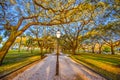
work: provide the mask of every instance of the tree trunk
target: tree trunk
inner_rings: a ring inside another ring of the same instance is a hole
[[[115,54],[114,49],[114,47],[111,43],[111,54],[114,55]]]
[[[33,53],[33,49],[31,44],[31,53]]]
[[[92,45],[92,53],[94,53],[94,47]]]
[[[98,41],[99,47],[98,55],[99,54],[103,53],[102,52],[102,49],[103,43],[102,43]]]
[[[76,53],[76,49],[74,48],[72,50],[74,56]]]
[[[86,51],[86,50],[83,46],[82,48],[85,53]]]
[[[21,48],[22,40],[22,35],[20,38],[19,48],[18,52],[20,52]]]
[[[95,45],[93,45],[92,48],[92,53],[95,53],[95,49],[94,51]]]
[[[0,51],[0,65],[2,65],[2,63],[4,59],[4,58],[6,55],[9,49],[14,42],[16,38],[15,34],[14,36],[15,33],[11,33],[9,38],[3,46]]]
[[[41,46],[41,60],[43,57],[43,48]]]
[[[40,51],[41,54],[41,46],[39,41],[37,41]],[[37,37],[37,39],[38,39],[38,38]]]
[[[102,46],[104,45],[99,43],[99,49],[98,54],[101,54],[102,52]]]
[[[99,47],[99,52],[97,53],[101,54],[102,50],[102,46]]]
[[[48,48],[46,48],[46,52],[48,52]]]

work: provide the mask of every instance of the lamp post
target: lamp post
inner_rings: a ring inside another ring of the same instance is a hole
[[[59,45],[58,41],[61,35],[59,29],[58,30],[56,33],[57,39],[57,51],[56,56],[57,54],[56,66],[56,75],[59,75]]]

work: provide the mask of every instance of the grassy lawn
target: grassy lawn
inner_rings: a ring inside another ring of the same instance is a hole
[[[97,72],[102,75],[111,80],[119,80],[120,78],[120,55],[112,55],[98,54],[84,53],[80,53],[77,55],[71,55],[71,58],[76,61],[86,66],[96,72]]]
[[[12,51],[9,51],[5,58],[3,62],[3,64],[4,65],[0,66],[0,76],[4,75],[13,71],[27,65],[37,60],[40,60],[41,58],[39,51],[35,51],[32,53],[31,53],[27,51],[23,51],[19,52],[14,50],[10,50]]]

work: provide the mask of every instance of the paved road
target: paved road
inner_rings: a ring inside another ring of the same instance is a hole
[[[79,64],[78,64],[72,60],[68,57],[64,55],[62,55],[59,57],[60,65],[60,74],[59,76],[55,76],[56,64],[56,56],[54,55],[50,55],[42,61],[26,70],[22,73],[15,77],[13,80],[105,80],[104,78],[88,69],[83,66]]]

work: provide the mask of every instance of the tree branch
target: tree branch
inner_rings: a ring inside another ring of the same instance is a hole
[[[31,19],[39,17],[37,16],[39,15],[35,15],[33,16],[25,17],[21,17],[19,21],[18,22],[17,27],[16,25],[16,30],[18,30],[23,21],[23,20],[27,19]]]

